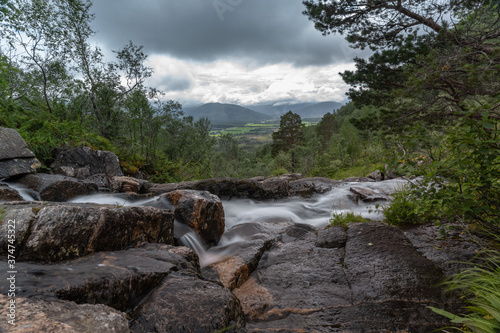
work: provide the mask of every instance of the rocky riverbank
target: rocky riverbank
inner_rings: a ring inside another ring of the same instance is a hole
[[[445,239],[433,225],[425,225],[403,231],[379,222],[351,224],[347,227],[324,228],[282,218],[266,217],[227,226],[222,199],[246,198],[278,202],[289,197],[306,198],[320,195],[344,184],[354,182],[346,199],[356,204],[391,200],[391,191],[366,185],[383,179],[379,172],[368,178],[339,181],[323,178],[303,178],[299,175],[241,180],[225,178],[173,184],[152,184],[145,180],[122,176],[117,157],[108,152],[97,152],[85,147],[62,151],[51,169],[59,174],[37,174],[35,158],[14,132],[0,128],[0,137],[15,136],[17,144],[0,143],[0,167],[7,182],[0,186],[0,199],[3,209],[0,226],[0,257],[6,268],[9,251],[9,225],[15,220],[15,298],[10,292],[12,283],[7,280],[7,268],[2,273],[0,303],[4,310],[15,300],[15,327],[4,320],[0,321],[0,330],[16,332],[213,332],[226,329],[231,332],[428,332],[447,325],[447,321],[426,308],[430,306],[452,309],[460,304],[444,295],[439,283],[461,267],[449,262],[470,260],[480,247],[465,235],[452,231]],[[188,226],[202,238],[212,252],[223,254],[214,262],[202,266],[195,251],[179,245],[179,224]],[[112,192],[114,197],[134,201],[135,207],[112,204],[74,203],[67,201],[78,196]],[[219,243],[222,236],[238,241]]]

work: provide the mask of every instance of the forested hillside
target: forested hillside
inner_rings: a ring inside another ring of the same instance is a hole
[[[433,1],[420,1],[416,4],[393,1],[330,2],[304,1],[306,15],[323,34],[342,32],[354,48],[370,48],[375,52],[368,58],[355,58],[356,70],[342,72],[342,78],[352,86],[348,93],[350,103],[325,115],[317,126],[303,126],[300,116],[291,112],[280,117],[282,124],[272,143],[258,147],[252,151],[242,150],[233,135],[210,136],[211,123],[208,119],[186,116],[178,102],[164,98],[166,93],[144,84],[154,71],[144,64],[148,55],[132,41],[113,52],[115,59],[106,59],[105,52],[89,42],[96,33],[90,26],[94,16],[90,0],[63,1],[3,0],[2,17],[0,67],[0,125],[18,129],[48,170],[56,150],[63,145],[88,145],[95,149],[113,150],[120,157],[124,171],[131,175],[141,172],[155,181],[164,182],[227,176],[238,178],[295,172],[306,175],[336,178],[363,176],[376,169],[424,176],[446,190],[426,192],[426,208],[419,209],[418,219],[433,219],[433,212],[478,219],[490,224],[499,219],[500,155],[499,149],[500,87],[499,6],[497,1],[457,1],[437,4]]]

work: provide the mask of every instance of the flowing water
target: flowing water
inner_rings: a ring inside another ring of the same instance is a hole
[[[359,187],[388,195],[406,184],[405,180],[398,179],[379,182],[351,183],[341,183],[330,191],[323,194],[317,194],[309,198],[296,197],[269,201],[257,201],[249,199],[241,199],[223,200],[226,222],[226,230],[236,225],[250,222],[269,221],[275,219],[308,224],[318,227],[326,226],[333,213],[339,213],[351,211],[368,219],[376,221],[384,218],[381,212],[382,205],[377,208],[377,204],[387,204],[387,202],[367,203],[360,201],[356,203],[347,196],[352,195],[349,187]],[[70,202],[106,204],[121,206],[153,206],[161,208],[172,208],[170,204],[160,197],[156,197],[139,200],[127,200],[124,194],[94,194],[71,199]],[[191,248],[198,254],[202,266],[215,262],[226,254],[218,253],[213,250],[208,250],[196,233],[187,226],[177,222],[174,226],[174,234],[181,244]],[[222,246],[241,241],[239,237],[228,238],[223,235],[219,244]],[[12,187],[18,189],[25,199],[29,201],[34,199],[26,190],[16,185],[8,184]]]

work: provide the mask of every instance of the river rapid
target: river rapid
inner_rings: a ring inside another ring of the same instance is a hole
[[[330,191],[322,194],[316,194],[309,198],[295,197],[274,200],[262,201],[247,199],[240,199],[222,200],[225,214],[225,226],[226,230],[243,223],[256,222],[283,221],[308,224],[318,228],[326,227],[333,213],[353,212],[373,221],[383,220],[382,207],[390,201],[366,202],[352,200],[352,193],[349,188],[356,187],[389,195],[398,189],[403,188],[408,181],[400,179],[396,179],[379,182],[350,182],[340,183]],[[174,226],[176,237],[180,243],[193,249],[199,256],[201,265],[205,266],[223,258],[227,253],[217,252],[217,248],[222,248],[226,245],[242,240],[237,236],[230,239],[223,234],[218,247],[212,249],[208,249],[194,231],[187,226],[177,222]],[[92,203],[122,206],[148,206],[152,203],[159,200],[159,197],[136,200],[126,200],[122,194],[99,193],[75,198],[68,201],[78,203]],[[8,184],[18,190],[25,200],[30,201],[34,200],[33,195],[17,184]]]

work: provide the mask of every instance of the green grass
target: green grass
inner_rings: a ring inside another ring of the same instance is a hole
[[[338,225],[345,227],[350,223],[363,222],[368,222],[370,221],[364,218],[360,215],[353,212],[346,212],[336,213],[334,212],[331,219],[329,221],[329,226],[331,227],[336,226],[340,226]]]
[[[433,311],[450,319],[451,323],[462,327],[453,327],[453,329],[463,332],[471,332],[492,333],[500,331],[500,253],[496,252],[491,253],[484,264],[474,266],[465,270],[454,276],[452,280],[446,283],[447,288],[449,292],[460,292],[467,299],[466,314],[456,315],[444,310],[430,307]]]

